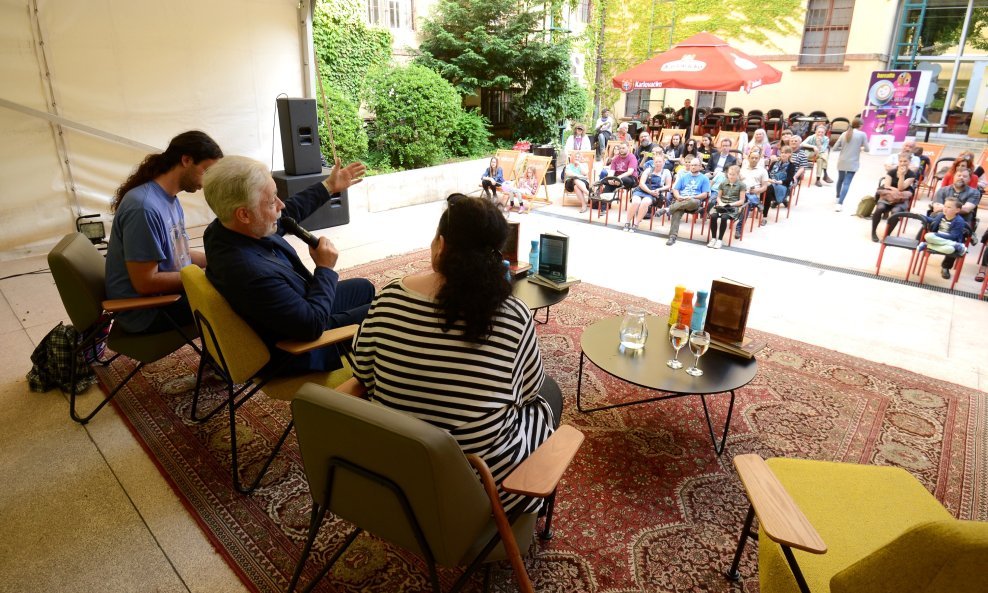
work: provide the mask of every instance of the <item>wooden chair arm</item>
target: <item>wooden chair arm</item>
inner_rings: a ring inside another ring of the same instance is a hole
[[[535,593],[534,588],[527,573],[512,527],[501,504],[497,488],[489,468],[482,458],[473,454],[465,456],[480,476],[482,484],[490,500],[495,523],[506,553],[509,559],[516,577],[520,591],[524,593]]]
[[[181,295],[177,294],[154,296],[106,300],[102,302],[103,309],[108,312],[114,313],[126,311],[157,308],[166,305],[174,303],[180,300]]]
[[[562,425],[541,446],[520,464],[503,480],[501,487],[506,492],[528,496],[544,498],[552,493],[583,442],[585,435],[570,425]]]
[[[311,341],[289,340],[283,340],[276,343],[276,346],[281,350],[294,355],[305,353],[325,346],[339,343],[348,340],[352,340],[360,326],[354,324],[324,331],[323,334],[316,339]]]
[[[748,498],[766,535],[775,542],[794,548],[817,554],[824,554],[827,550],[826,544],[764,460],[756,454],[744,454],[734,457],[734,464],[747,493]]]

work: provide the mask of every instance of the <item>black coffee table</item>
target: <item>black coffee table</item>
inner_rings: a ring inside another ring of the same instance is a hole
[[[540,324],[546,324],[549,319],[549,308],[567,298],[569,291],[568,287],[561,290],[557,290],[532,282],[525,276],[513,281],[512,294],[524,302],[533,313],[533,319]],[[542,322],[534,316],[539,309],[545,309],[545,318]]]
[[[680,351],[680,359],[684,364],[683,369],[673,370],[666,365],[666,361],[674,357],[675,352],[670,343],[666,319],[650,316],[647,320],[649,335],[644,348],[638,351],[623,350],[619,342],[619,329],[622,322],[621,317],[603,319],[586,328],[582,335],[577,391],[577,406],[580,411],[586,413],[693,395],[700,396],[714,450],[718,456],[723,452],[733,411],[736,390],[748,384],[756,376],[757,364],[756,359],[746,360],[712,349],[701,357],[699,367],[705,373],[699,377],[693,377],[684,371],[694,359],[687,346]],[[644,388],[665,392],[665,394],[655,397],[588,408],[581,406],[583,368],[585,359],[616,378]],[[731,393],[723,431],[719,443],[715,434],[705,396],[719,393]]]

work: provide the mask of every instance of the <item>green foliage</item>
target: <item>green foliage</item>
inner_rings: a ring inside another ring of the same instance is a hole
[[[326,97],[329,104],[329,115],[333,129],[338,158],[345,164],[366,158],[368,146],[368,139],[364,124],[359,115],[358,105],[345,96],[343,92],[331,85],[325,85]],[[333,160],[328,132],[323,115],[325,114],[320,96],[318,102],[320,149],[327,162],[332,164]]]
[[[416,62],[434,70],[451,83],[464,95],[475,93],[478,88],[514,90],[516,135],[538,142],[549,140],[555,136],[556,125],[564,117],[565,107],[563,97],[569,84],[569,41],[561,33],[546,31],[543,20],[547,10],[556,16],[565,0],[439,0],[432,17],[423,23],[420,53]]]
[[[444,158],[447,139],[451,131],[451,124],[461,112],[459,96],[453,86],[433,71],[423,66],[413,64],[405,67],[375,69],[369,76],[364,98],[368,107],[376,116],[371,128],[370,141],[372,149],[387,155],[388,162],[394,167],[411,168],[433,165]]]
[[[315,9],[313,19],[313,42],[317,62],[324,66],[324,80],[341,91],[353,102],[359,101],[368,70],[373,67],[387,65],[391,56],[392,35],[388,30],[368,27],[361,18],[361,3],[350,0],[320,0]]]
[[[623,0],[603,0],[593,3],[593,12],[587,31],[588,42],[586,46],[586,80],[594,81],[597,61],[597,47],[602,42],[602,73],[599,90],[590,84],[590,94],[599,91],[602,107],[612,107],[621,93],[610,84],[612,77],[648,59],[696,33],[707,31],[731,43],[743,40],[781,51],[774,39],[800,34],[806,10],[805,0],[775,0],[771,2],[760,0],[733,0],[728,10],[720,0],[674,0],[670,2],[627,2]],[[674,23],[671,36],[668,27]],[[600,35],[602,21],[604,34]]]
[[[492,149],[490,138],[490,122],[477,111],[462,109],[452,124],[449,136],[447,140],[447,148],[450,155],[460,157],[480,157],[490,153]]]
[[[586,90],[578,84],[576,80],[570,78],[562,96],[561,100],[563,107],[563,116],[574,121],[583,121],[590,116],[591,100],[589,95]]]

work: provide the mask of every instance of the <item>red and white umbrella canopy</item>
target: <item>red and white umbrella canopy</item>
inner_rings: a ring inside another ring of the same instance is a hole
[[[656,89],[669,88],[705,91],[749,91],[759,86],[775,83],[781,80],[782,74],[779,70],[730,46],[723,40],[711,34],[704,32],[690,37],[667,51],[612,78],[613,86],[625,92],[641,89]]]

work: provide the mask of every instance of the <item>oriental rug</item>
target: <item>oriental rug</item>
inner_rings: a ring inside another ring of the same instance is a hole
[[[756,379],[740,391],[724,455],[714,455],[698,398],[683,398],[585,415],[574,409],[581,329],[599,319],[620,314],[634,304],[659,315],[668,314],[664,305],[583,283],[572,288],[568,298],[553,308],[550,321],[537,329],[547,372],[558,380],[567,403],[563,421],[583,430],[587,440],[563,481],[558,495],[554,538],[534,548],[527,564],[537,590],[555,592],[697,592],[758,591],[756,545],[749,544],[742,566],[743,581],[730,584],[721,573],[729,565],[747,504],[730,460],[737,454],[748,453],[899,466],[914,474],[956,517],[988,521],[988,404],[983,393],[773,335],[751,331],[769,344],[760,354]],[[290,438],[261,487],[249,497],[234,493],[229,474],[228,428],[223,414],[202,425],[188,420],[197,356],[188,347],[142,370],[115,399],[115,405],[212,542],[251,589],[265,593],[284,592],[305,538],[311,502],[294,437]],[[363,534],[316,590],[346,592],[415,592],[429,589],[426,566],[416,557]],[[259,463],[291,417],[287,403],[257,396],[237,413],[242,450],[247,463]],[[588,364],[583,387],[587,405],[646,397],[644,390],[622,382]],[[391,279],[428,267],[428,253],[421,251],[349,269],[343,277],[367,276],[379,287]],[[307,583],[351,529],[339,519],[326,520],[303,583]],[[123,357],[98,373],[103,384],[116,384],[133,366]],[[509,569],[495,570],[494,590],[515,590]],[[724,420],[726,396],[710,397],[715,424]],[[451,569],[442,574],[447,588],[458,573]]]

